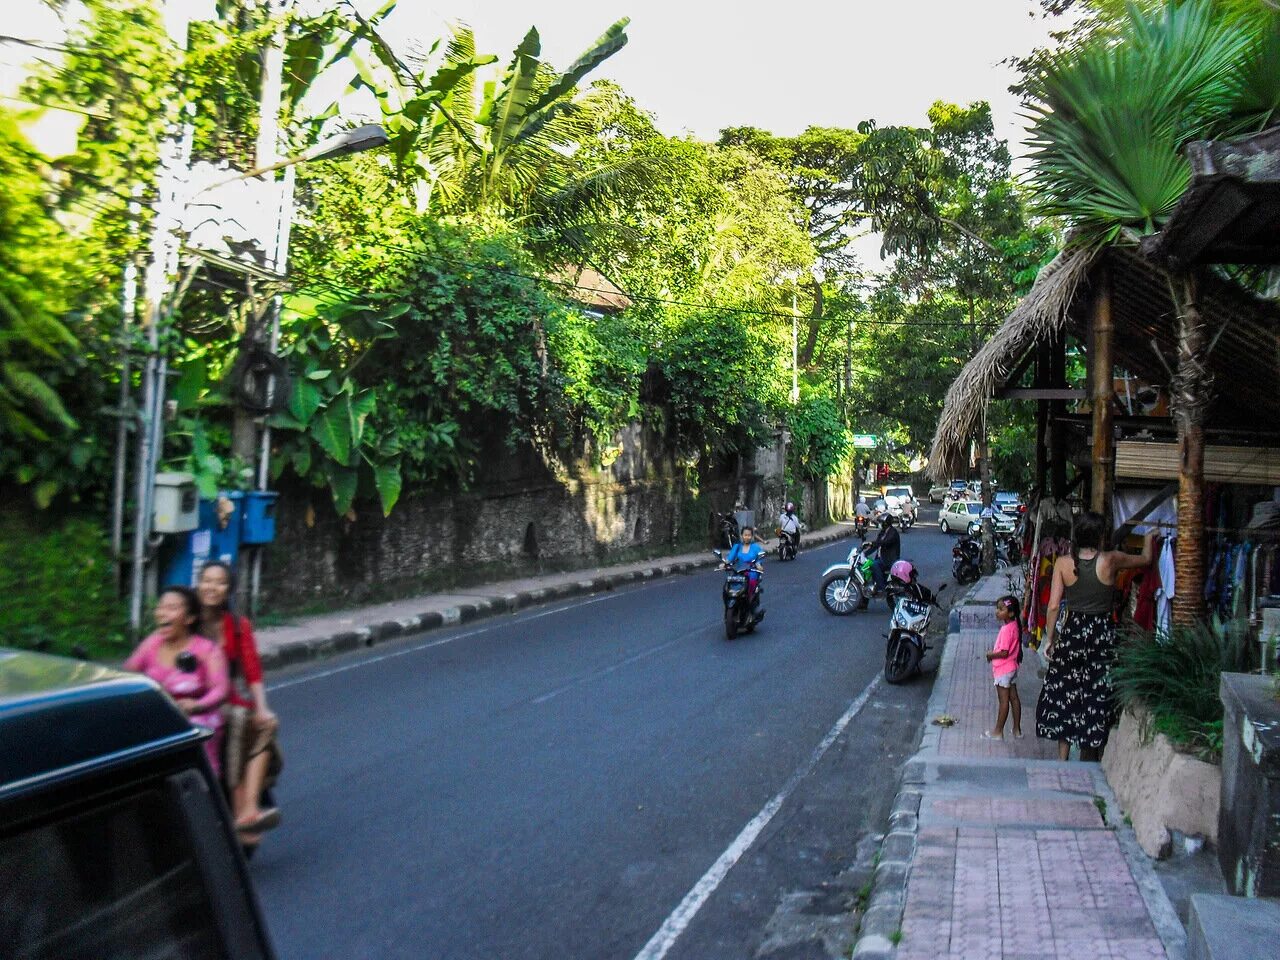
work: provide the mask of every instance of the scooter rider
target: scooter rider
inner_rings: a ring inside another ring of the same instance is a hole
[[[739,563],[747,565],[747,592],[753,613],[757,621],[763,618],[765,611],[759,607],[760,593],[760,572],[752,566],[761,564],[766,552],[763,546],[754,539],[754,527],[744,526],[741,531],[741,540],[732,547],[724,557],[723,567],[732,568]]]
[[[778,524],[781,532],[791,537],[794,544],[798,550],[801,530],[805,526],[799,519],[795,511],[795,506],[793,502],[787,502],[783,512],[779,517]]]
[[[872,569],[875,590],[877,595],[883,594],[886,586],[886,575],[890,567],[900,559],[901,542],[894,518],[889,514],[882,519],[883,526],[873,546],[876,556]]]

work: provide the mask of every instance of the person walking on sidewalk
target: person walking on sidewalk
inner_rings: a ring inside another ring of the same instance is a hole
[[[1014,738],[1022,738],[1021,719],[1021,706],[1016,684],[1017,671],[1022,659],[1022,654],[1019,601],[1013,595],[1007,595],[996,601],[995,610],[997,619],[1001,624],[994,647],[985,657],[991,663],[998,703],[998,713],[996,723],[992,730],[983,732],[981,738],[988,740],[1003,740],[1004,728],[1012,710],[1012,730]]]
[[[1108,675],[1114,654],[1115,632],[1113,613],[1116,575],[1122,570],[1149,566],[1154,542],[1148,534],[1141,556],[1105,549],[1105,520],[1096,512],[1086,512],[1076,519],[1071,555],[1059,557],[1054,564],[1042,656],[1050,663],[1037,705],[1036,733],[1039,738],[1057,740],[1060,760],[1069,760],[1071,743],[1079,747],[1081,760],[1097,760],[1118,714]],[[1065,603],[1066,613],[1059,625],[1059,611]]]

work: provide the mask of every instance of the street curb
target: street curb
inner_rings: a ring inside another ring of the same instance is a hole
[[[716,562],[709,557],[706,561],[671,560],[636,570],[630,570],[489,598],[478,598],[474,601],[438,610],[432,610],[393,621],[382,621],[307,638],[287,641],[260,653],[262,668],[271,670],[345,654],[371,647],[387,640],[519,611],[528,607],[611,590],[615,587],[692,573],[713,566]],[[812,534],[802,540],[802,547],[821,547],[853,536],[853,525],[834,533]]]
[[[924,765],[922,755],[936,751],[941,730],[931,724],[931,718],[939,712],[945,699],[946,683],[953,668],[957,644],[953,643],[965,621],[965,608],[983,581],[984,577],[976,582],[953,603],[948,613],[948,630],[945,644],[926,707],[917,751],[904,765],[890,817],[890,830],[882,842],[867,909],[862,918],[852,956],[861,960],[888,960],[896,954],[905,908],[905,900],[918,828],[918,816],[923,793]]]

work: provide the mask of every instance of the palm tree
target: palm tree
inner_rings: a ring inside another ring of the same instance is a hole
[[[1190,182],[1190,167],[1182,152],[1188,141],[1255,131],[1272,122],[1280,105],[1280,15],[1262,4],[1188,0],[1143,8],[1130,3],[1122,16],[1081,45],[1049,57],[1029,85],[1031,181],[1039,211],[1066,219],[1077,231],[1081,242],[1094,248],[1159,230]],[[1178,504],[1181,530],[1197,530],[1201,514],[1205,416],[1212,387],[1206,365],[1207,331],[1196,305],[1196,274],[1190,271],[1174,276],[1171,291],[1178,314],[1178,370],[1172,385],[1182,464]],[[1183,535],[1178,542],[1175,620],[1185,624],[1202,617],[1203,548],[1197,537]]]
[[[596,134],[613,105],[614,89],[607,87],[582,90],[578,86],[593,70],[627,44],[625,17],[610,27],[562,73],[541,59],[541,41],[536,27],[529,30],[496,80],[477,85],[476,72],[497,59],[476,54],[474,36],[468,28],[458,26],[442,50],[437,43],[424,61],[439,64],[433,73],[409,66],[380,39],[371,44],[382,69],[357,62],[362,83],[376,93],[403,177],[415,191],[419,211],[501,217],[521,224],[536,242],[540,237],[581,250],[593,231],[609,221],[609,210],[619,197],[642,187],[655,173],[653,160],[629,156],[585,165],[578,155],[580,144]]]

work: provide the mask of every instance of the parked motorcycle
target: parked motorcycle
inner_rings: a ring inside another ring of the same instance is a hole
[[[779,527],[778,532],[779,545],[778,543],[778,556],[780,561],[794,560],[797,554],[796,535],[783,531]]]
[[[762,584],[758,580],[754,597],[749,596],[748,585],[748,574],[753,572],[759,575],[764,572],[759,563],[739,560],[732,566],[726,566],[726,577],[722,592],[726,638],[732,640],[740,633],[752,633],[763,617],[758,608],[762,593]],[[723,554],[717,550],[713,554],[724,563]]]
[[[831,566],[824,571],[818,591],[821,604],[826,611],[837,616],[843,616],[867,607],[871,588],[874,545],[869,543],[861,543],[851,549],[845,561]]]
[[[981,573],[981,559],[982,549],[981,540],[964,534],[953,545],[952,554],[953,558],[952,573],[957,584],[963,585],[976,582]]]
[[[716,513],[717,518],[720,522],[720,541],[724,549],[729,549],[740,541],[740,533],[738,520],[733,512],[727,513]]]
[[[887,640],[884,671],[886,682],[899,685],[917,674],[924,654],[929,648],[925,640],[933,609],[940,609],[937,599],[946,585],[940,586],[936,595],[912,576],[909,582],[898,581],[894,587],[890,588],[894,603]]]

